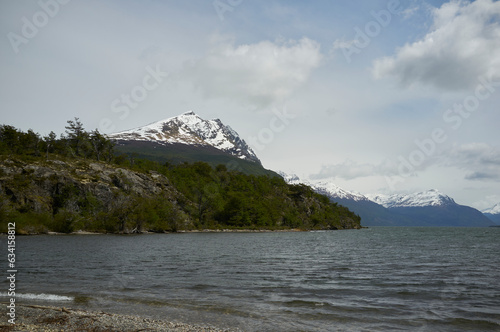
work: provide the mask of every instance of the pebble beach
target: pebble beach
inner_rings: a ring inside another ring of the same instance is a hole
[[[215,327],[207,326],[201,326],[157,320],[143,317],[115,314],[100,312],[91,312],[78,309],[31,305],[18,305],[16,308],[16,317],[15,324],[11,324],[7,320],[9,317],[5,314],[1,315],[0,322],[0,331],[40,331],[49,332],[72,331],[116,332],[121,331],[151,331],[184,332],[190,331],[197,332],[221,332],[240,331],[236,330],[219,329]],[[8,312],[4,302],[2,308],[4,313]]]

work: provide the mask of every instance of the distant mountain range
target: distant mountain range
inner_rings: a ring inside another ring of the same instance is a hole
[[[370,199],[375,202],[389,209],[398,208],[421,207],[435,206],[456,205],[455,201],[450,197],[441,193],[438,190],[433,189],[423,192],[404,195],[397,194],[393,195],[369,195]]]
[[[494,206],[493,207],[482,211],[484,215],[494,222],[495,224],[500,225],[500,203],[499,203]]]
[[[132,129],[108,135],[112,139],[117,142],[117,150],[130,156],[172,163],[204,161],[214,166],[221,164],[247,174],[277,176],[275,172],[263,168],[260,160],[244,140],[230,127],[222,123],[220,119],[205,120],[191,111],[177,116]],[[474,208],[457,204],[452,198],[435,190],[405,195],[365,195],[345,190],[328,181],[301,181],[297,176],[279,173],[287,182],[293,184],[304,183],[314,188],[316,192],[326,195],[333,201],[345,206],[361,216],[363,226],[490,226],[500,222],[500,203],[482,213]]]
[[[418,193],[403,195],[364,195],[347,191],[328,181],[302,181],[296,176],[281,173],[288,182],[292,184],[304,183],[314,188],[316,192],[327,195],[331,200],[347,207],[362,217],[362,226],[444,226],[477,227],[491,226],[495,224],[482,213],[474,208],[457,204],[452,198],[434,189]]]

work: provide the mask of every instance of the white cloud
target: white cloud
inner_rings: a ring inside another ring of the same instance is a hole
[[[318,173],[310,175],[311,179],[340,178],[347,180],[352,180],[358,178],[385,175],[393,175],[397,173],[397,168],[394,163],[392,163],[388,160],[380,164],[360,163],[351,160],[347,160],[342,163],[336,164],[323,165]]]
[[[488,181],[500,181],[500,147],[491,146],[485,143],[472,143],[459,146],[454,146],[445,157],[447,166],[454,166],[469,172],[465,175],[465,179],[469,180]]]
[[[399,48],[395,55],[374,60],[373,73],[376,78],[392,76],[397,78],[402,84],[407,86],[417,83],[429,85],[448,90],[456,90],[472,88],[476,85],[478,76],[500,75],[500,2],[495,2],[491,0],[479,0],[472,2],[456,0],[445,4],[433,10],[433,24],[430,30],[422,39]]]
[[[194,85],[201,90],[206,98],[229,98],[256,106],[267,106],[273,103],[282,101],[289,96],[301,85],[307,80],[312,70],[320,65],[322,57],[319,43],[309,39],[304,38],[298,41],[291,41],[287,43],[275,43],[268,41],[264,41],[254,44],[248,44],[236,46],[231,43],[223,43],[212,49],[207,56],[189,66],[184,73],[186,78],[192,80]]]
[[[417,172],[422,172],[434,166],[450,168],[454,168],[460,171],[464,179],[478,181],[500,181],[500,147],[491,145],[484,143],[468,143],[470,144],[454,145],[448,149],[437,152],[433,158],[430,158],[416,169]],[[349,180],[366,177],[375,176],[387,176],[389,177],[400,174],[399,167],[402,161],[392,161],[387,159],[381,163],[376,164],[368,163],[360,163],[349,159],[341,163],[323,165],[318,173],[310,175],[311,179],[335,178]],[[415,173],[410,176],[415,176]]]
[[[352,40],[338,39],[336,39],[333,44],[333,50],[342,49],[348,49],[355,45],[357,41],[356,39]]]
[[[475,202],[470,205],[482,211],[493,207],[497,204],[500,203],[500,195],[488,195],[483,199]]]
[[[409,7],[402,11],[401,11],[400,15],[404,18],[402,19],[408,19],[414,15],[414,14],[420,10],[420,7],[418,6],[412,6],[414,7]]]

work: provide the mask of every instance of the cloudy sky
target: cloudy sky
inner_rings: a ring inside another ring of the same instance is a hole
[[[464,1],[416,0],[297,1],[293,0],[146,0],[142,1],[120,0],[0,0],[0,7],[0,122],[25,130],[30,128],[43,135],[51,131],[62,133],[67,120],[78,116],[87,128],[109,133],[140,126],[192,110],[205,119],[218,118],[235,129],[254,149],[266,168],[288,172],[315,179],[329,179],[345,189],[365,193],[407,193],[435,188],[451,196],[459,203],[484,209],[500,201],[500,2],[489,0]]]

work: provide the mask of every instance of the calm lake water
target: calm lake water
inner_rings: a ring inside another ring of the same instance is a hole
[[[17,238],[17,302],[82,307],[86,309],[144,315],[168,320],[252,331],[500,331],[500,228],[397,228],[375,227],[361,230],[288,233],[202,233],[125,236],[109,235],[33,236]],[[7,257],[7,237],[0,237],[0,246]],[[6,292],[0,291],[0,300],[5,301]]]

